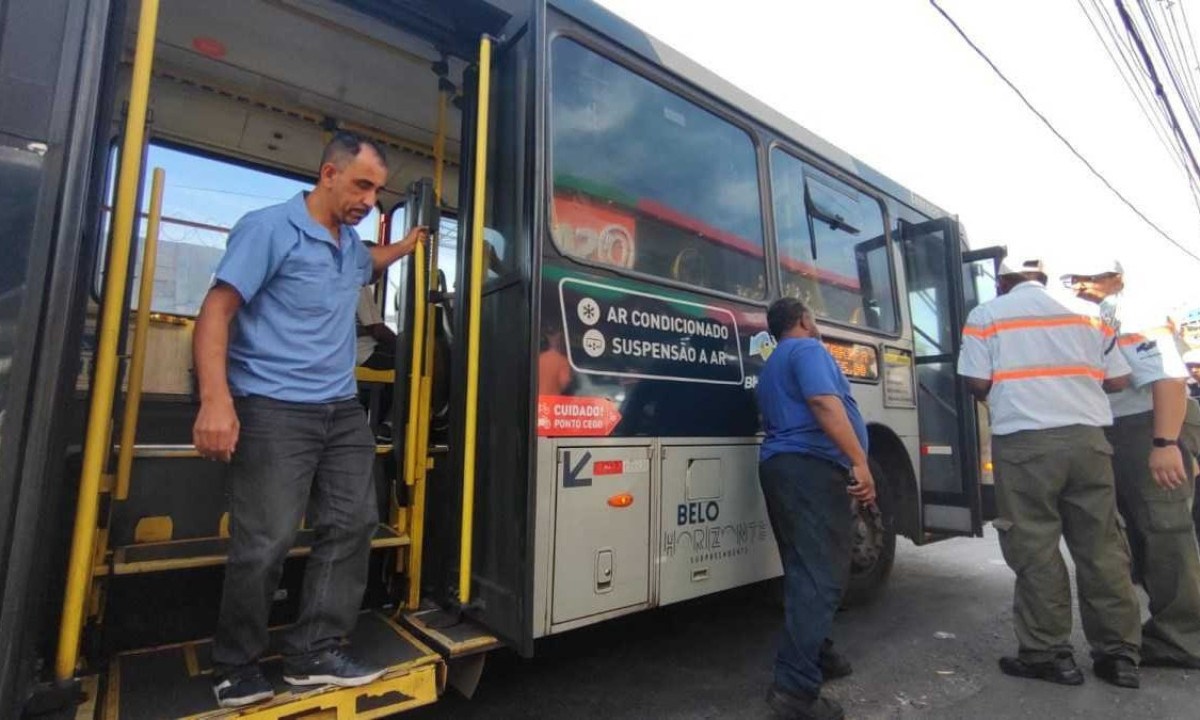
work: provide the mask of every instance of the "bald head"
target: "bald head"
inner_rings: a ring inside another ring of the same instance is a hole
[[[381,145],[373,140],[348,131],[338,131],[323,150],[321,165],[332,164],[339,170],[343,170],[362,152],[373,153],[381,165],[387,167],[386,154]]]

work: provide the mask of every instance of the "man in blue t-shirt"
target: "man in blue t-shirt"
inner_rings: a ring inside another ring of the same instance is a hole
[[[385,154],[377,143],[340,131],[325,148],[315,188],[284,203],[246,214],[234,227],[195,327],[194,351],[201,403],[192,435],[200,456],[229,464],[230,544],[218,624],[212,650],[214,694],[220,707],[240,707],[271,698],[274,692],[257,665],[268,646],[268,617],[275,590],[311,498],[313,547],[306,566],[299,618],[282,639],[283,679],[292,686],[368,684],[382,675],[384,668],[355,659],[341,645],[355,625],[367,579],[370,543],[379,518],[371,480],[376,444],[357,399],[355,317],[360,288],[427,239],[426,228],[416,228],[397,244],[366,248],[352,228],[372,210],[388,176]]]
[[[767,314],[769,330],[778,342],[760,375],[757,391],[765,435],[760,454],[759,476],[784,570],[785,598],[785,626],[767,701],[783,718],[839,720],[844,713],[837,703],[819,695],[823,680],[850,674],[849,664],[834,652],[828,635],[848,577],[852,539],[851,498],[866,504],[874,503],[875,491],[867,455],[868,433],[845,376],[822,343],[811,311],[796,298],[783,298],[771,304]]]

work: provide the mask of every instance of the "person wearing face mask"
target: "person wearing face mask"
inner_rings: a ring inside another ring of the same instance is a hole
[[[400,243],[366,248],[353,228],[372,210],[388,176],[385,153],[377,143],[340,131],[324,149],[316,186],[284,203],[247,214],[235,226],[197,320],[193,344],[201,404],[193,429],[194,444],[202,457],[227,464],[230,509],[230,543],[217,630],[212,647],[213,691],[220,707],[240,707],[272,698],[273,691],[257,664],[268,648],[268,617],[273,595],[311,498],[314,544],[306,565],[299,618],[283,637],[283,678],[290,686],[360,686],[379,678],[385,669],[356,658],[342,643],[354,627],[366,585],[371,537],[379,519],[371,477],[376,444],[357,396],[355,312],[361,288],[428,239],[426,228],[415,228]]]
[[[1151,618],[1143,627],[1142,665],[1200,669],[1200,556],[1191,509],[1194,491],[1193,461],[1200,442],[1200,407],[1188,399],[1186,369],[1165,311],[1146,306],[1125,293],[1125,274],[1120,262],[1091,259],[1079,262],[1061,280],[1079,297],[1096,304],[1116,334],[1108,352],[1121,353],[1133,370],[1131,387],[1110,396],[1115,423],[1107,432],[1114,451],[1113,462],[1119,507],[1128,528],[1135,577],[1139,577],[1149,597]]]

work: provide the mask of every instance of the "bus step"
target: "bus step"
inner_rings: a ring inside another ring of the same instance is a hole
[[[501,641],[490,633],[487,629],[461,614],[456,616],[439,608],[431,608],[403,614],[404,623],[431,646],[448,659],[456,659],[490,651],[502,645]]]
[[[132,457],[136,459],[197,459],[201,457],[194,445],[184,444],[135,444],[132,448]],[[383,455],[390,454],[393,450],[393,444],[388,443],[376,444],[376,455]],[[113,455],[120,455],[120,444],[114,444],[112,448]],[[81,447],[75,446],[70,451],[75,454],[82,452]]]
[[[276,656],[262,661],[263,672],[277,693],[271,701],[234,711],[218,708],[212,691],[211,640],[184,643],[122,653],[111,661],[99,720],[163,720],[167,718],[241,718],[263,720],[316,716],[338,720],[380,718],[435,702],[444,686],[445,670],[440,656],[389,618],[374,612],[363,612],[350,639],[355,654],[367,662],[385,666],[389,669],[379,681],[357,688],[324,687],[305,690],[288,686],[282,679],[282,660]],[[283,627],[271,631],[273,642]]]
[[[227,561],[229,539],[221,537],[198,538],[126,545],[115,549],[112,556],[112,575],[122,575],[169,571],[222,565]],[[403,546],[410,544],[409,536],[385,525],[378,525],[371,543],[372,548],[383,548]],[[310,553],[314,530],[303,529],[298,532],[296,545],[289,553],[289,557],[305,556]]]

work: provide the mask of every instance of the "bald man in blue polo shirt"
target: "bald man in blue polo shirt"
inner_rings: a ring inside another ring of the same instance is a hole
[[[353,658],[340,644],[354,626],[366,584],[370,541],[379,518],[371,483],[375,441],[357,397],[354,369],[356,356],[355,315],[360,288],[427,239],[427,230],[416,227],[400,243],[366,248],[353,228],[372,210],[388,176],[383,148],[352,133],[337,133],[324,151],[316,187],[283,203],[247,214],[234,227],[195,326],[194,351],[201,405],[194,427],[194,442],[201,456],[229,464],[230,545],[217,632],[213,643],[214,693],[220,707],[240,707],[272,698],[274,692],[257,665],[268,646],[268,615],[285,559],[312,498],[315,541],[306,567],[299,620],[283,637],[284,680],[291,685],[361,686],[380,677],[384,670]]]

